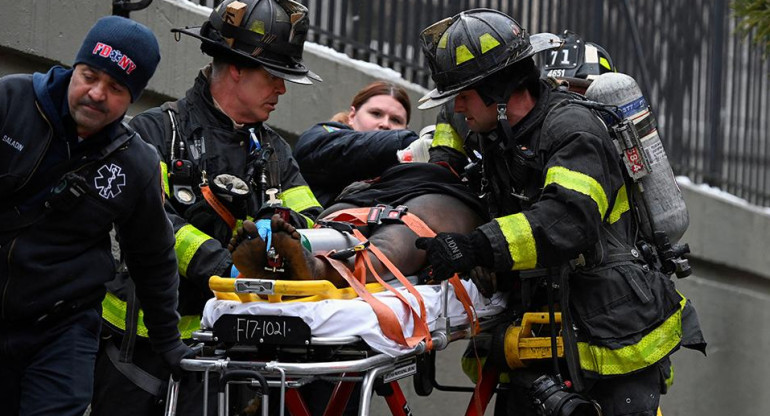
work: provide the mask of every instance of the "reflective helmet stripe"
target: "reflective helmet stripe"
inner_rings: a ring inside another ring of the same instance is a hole
[[[610,224],[614,224],[616,222],[620,219],[622,214],[629,211],[630,207],[626,190],[625,184],[618,190],[613,207],[610,213],[608,221]]]
[[[593,345],[583,342],[577,343],[581,369],[603,375],[616,375],[627,374],[647,367],[657,362],[667,356],[679,345],[682,335],[682,329],[681,316],[686,300],[683,296],[680,302],[680,308],[660,325],[635,344],[622,347],[614,350],[603,346]]]
[[[556,184],[568,189],[581,193],[590,197],[596,203],[600,218],[603,218],[608,208],[608,202],[607,197],[601,185],[593,178],[585,174],[559,166],[555,166],[548,169],[544,185],[544,188],[551,184]]]
[[[102,303],[102,318],[113,326],[125,332],[125,325],[126,303],[113,294],[108,291]],[[192,332],[200,329],[200,317],[193,315],[181,316],[178,326],[182,339],[188,339],[192,337]],[[141,309],[138,314],[137,331],[137,335],[148,338],[148,331],[143,320],[143,312]]]
[[[475,58],[475,57],[466,45],[461,45],[456,48],[456,65],[459,65],[463,63],[471,60]]]
[[[451,148],[465,154],[463,147],[463,140],[451,125],[447,123],[438,123],[435,128],[431,147],[443,146]]]
[[[609,62],[606,57],[600,57],[599,60],[599,64],[603,67],[610,71],[612,71],[613,70],[610,63]]]
[[[312,207],[321,206],[308,186],[295,186],[297,187],[290,188],[282,192],[278,197],[282,200],[284,205],[297,212],[301,212]]]
[[[500,45],[500,42],[489,33],[485,33],[479,37],[479,41],[481,46],[481,50],[482,54]]]
[[[507,242],[509,252],[514,263],[512,270],[525,270],[534,268],[537,263],[537,250],[530,223],[523,213],[515,214],[495,219],[499,226]]]
[[[177,256],[180,275],[187,277],[187,269],[194,256],[201,245],[212,238],[207,235],[190,224],[187,224],[179,229],[175,235],[175,244],[174,248]]]

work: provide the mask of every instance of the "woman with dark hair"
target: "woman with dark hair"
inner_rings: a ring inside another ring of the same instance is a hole
[[[410,118],[411,104],[405,89],[391,82],[379,80],[371,83],[360,90],[354,97],[348,111],[338,113],[329,121],[318,123],[301,135],[294,151],[294,156],[299,164],[302,173],[319,202],[325,207],[332,204],[337,196],[346,186],[355,181],[377,177],[387,168],[399,163],[397,152],[405,148],[419,138],[415,132],[406,129]]]

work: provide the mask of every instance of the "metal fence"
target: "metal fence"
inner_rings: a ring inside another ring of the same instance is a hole
[[[762,58],[762,52],[735,34],[736,24],[730,13],[728,0],[561,0],[387,0],[383,1],[329,0],[299,0],[310,9],[311,27],[309,40],[345,53],[354,58],[372,62],[399,71],[406,79],[430,88],[432,83],[417,40],[420,30],[434,22],[469,8],[484,7],[500,10],[514,17],[532,33],[544,31],[556,33],[569,29],[582,34],[585,39],[601,44],[608,50],[619,70],[633,76],[640,84],[658,119],[660,133],[676,174],[689,176],[694,182],[711,184],[758,205],[770,206],[770,78],[770,63]],[[201,4],[212,6],[212,0],[199,0]]]

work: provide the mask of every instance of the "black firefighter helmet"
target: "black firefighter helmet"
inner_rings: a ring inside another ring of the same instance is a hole
[[[580,35],[566,29],[561,36],[563,40],[563,47],[543,54],[544,63],[542,67],[543,75],[556,78],[572,78],[591,79],[607,72],[617,72],[610,55],[604,48],[594,42],[585,42]]]
[[[421,47],[427,59],[436,88],[420,99],[420,109],[432,108],[450,100],[460,91],[476,83],[502,69],[544,50],[559,47],[562,43],[558,36],[548,33],[535,34],[531,36],[512,18],[498,11],[490,9],[472,9],[435,23],[422,31],[420,35]]]
[[[208,55],[225,60],[234,64],[248,67],[261,66],[273,75],[295,83],[304,84],[312,84],[312,80],[321,81],[320,77],[304,66],[302,58],[304,44],[309,27],[308,9],[300,3],[290,0],[225,0],[211,13],[208,20],[199,27],[187,27],[183,29],[172,29],[172,32],[177,32],[192,36],[202,41],[201,50]],[[247,7],[239,25],[233,25],[233,16],[227,8],[237,2],[239,7]]]

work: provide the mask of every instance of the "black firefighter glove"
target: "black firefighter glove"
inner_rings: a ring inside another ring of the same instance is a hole
[[[493,267],[493,258],[489,241],[481,231],[476,230],[467,235],[456,233],[439,233],[433,238],[418,238],[415,243],[416,247],[427,251],[428,271],[428,278],[434,280],[441,281],[449,279],[456,273],[467,273],[477,266]]]
[[[175,345],[172,349],[162,353],[161,356],[164,362],[168,367],[174,380],[181,380],[183,374],[183,370],[181,367],[181,363],[182,359],[195,357],[195,351],[180,340],[179,340],[177,345]]]

